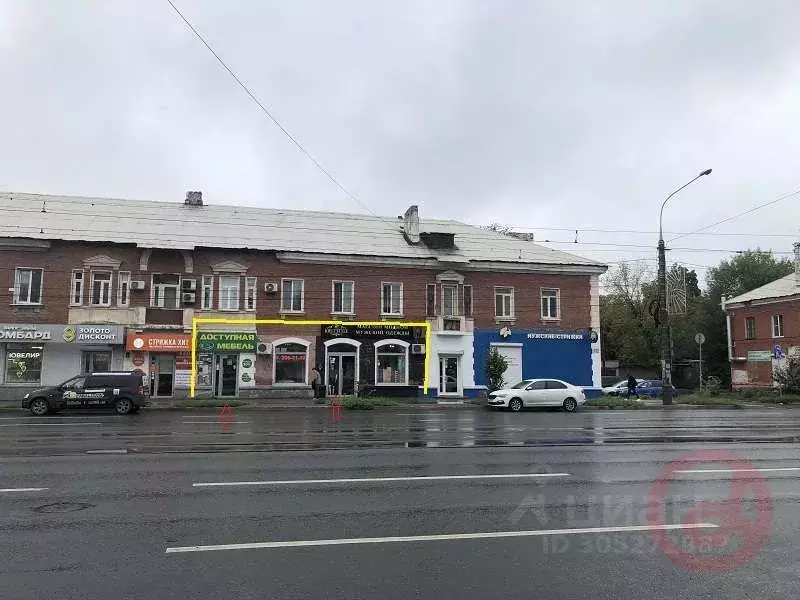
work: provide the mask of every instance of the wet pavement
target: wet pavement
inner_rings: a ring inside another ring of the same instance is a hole
[[[743,410],[705,409],[582,411],[572,414],[551,410],[526,411],[521,413],[496,412],[482,409],[422,408],[411,407],[405,410],[383,411],[342,411],[337,413],[325,408],[276,410],[234,409],[232,415],[222,418],[217,410],[144,411],[140,414],[122,417],[103,412],[76,412],[36,419],[21,413],[0,413],[0,456],[29,455],[64,455],[91,452],[132,453],[309,450],[367,448],[522,447],[573,445],[653,444],[703,442],[772,442],[795,443],[800,441],[800,410],[788,409]]]

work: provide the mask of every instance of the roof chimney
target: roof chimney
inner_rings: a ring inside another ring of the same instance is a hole
[[[794,252],[795,282],[796,286],[800,287],[800,242],[796,242],[793,244]]]
[[[403,218],[404,222],[403,229],[406,237],[409,243],[416,244],[420,242],[420,226],[418,212],[418,205],[411,205],[406,211]]]
[[[203,206],[202,191],[186,191],[185,206]]]

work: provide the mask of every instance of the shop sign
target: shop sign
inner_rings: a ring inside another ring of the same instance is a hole
[[[528,333],[527,338],[530,339],[564,340],[581,340],[585,339],[585,335],[581,333],[567,332],[534,332]]]
[[[143,352],[133,352],[131,359],[133,365],[139,367],[144,365],[145,359]]]
[[[770,362],[772,359],[772,352],[768,350],[764,351],[747,351],[747,360],[753,362]]]
[[[94,325],[90,324],[78,325],[21,324],[0,324],[0,342],[38,342],[61,343],[74,343],[84,345],[98,344],[109,345],[122,343],[123,327],[114,325]]]
[[[377,325],[360,325],[338,324],[327,325],[322,327],[322,335],[326,338],[373,338],[377,339],[394,338],[419,338],[424,337],[424,328],[420,327],[412,327],[405,325],[388,323]]]
[[[151,352],[189,352],[191,345],[191,337],[189,334],[171,333],[128,333],[126,340],[126,350],[132,351]]]
[[[277,355],[277,360],[281,361],[296,362],[301,362],[306,360],[306,353],[293,353],[291,354],[281,354]]]
[[[201,352],[224,353],[224,352],[247,353],[255,353],[258,340],[256,332],[203,332],[198,334],[198,347]]]

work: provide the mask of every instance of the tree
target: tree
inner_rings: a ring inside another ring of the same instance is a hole
[[[502,389],[505,384],[504,377],[506,371],[508,367],[508,360],[500,353],[495,346],[489,352],[486,359],[485,368],[485,372],[489,389],[490,392]]]
[[[792,393],[800,393],[800,361],[796,358],[792,357],[785,360],[784,365],[775,369],[773,373],[773,379],[782,391]]]

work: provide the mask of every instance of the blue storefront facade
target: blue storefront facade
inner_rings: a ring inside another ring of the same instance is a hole
[[[588,329],[571,330],[565,329],[514,329],[503,327],[495,329],[479,329],[474,332],[474,361],[475,383],[482,386],[488,385],[484,366],[489,353],[494,346],[509,362],[505,385],[512,385],[523,379],[546,378],[560,379],[569,383],[586,388],[587,397],[595,396],[594,389],[600,388],[599,355],[599,339],[596,331]]]

